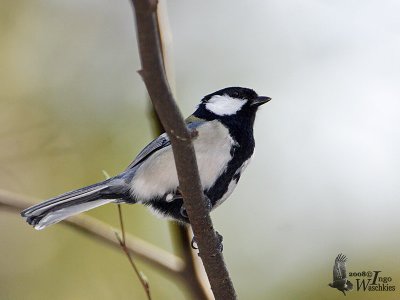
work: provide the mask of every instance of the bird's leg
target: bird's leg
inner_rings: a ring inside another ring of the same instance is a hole
[[[188,222],[189,220],[186,209],[185,208],[183,202],[182,205],[180,209],[180,213],[182,217],[183,216]],[[176,190],[174,200],[178,199],[182,199],[183,200],[182,194],[180,189],[179,186],[178,186]]]
[[[205,194],[204,193],[204,198],[206,203],[206,207],[209,213],[211,211],[212,207],[212,203],[209,197]],[[218,241],[218,251],[221,252],[223,251],[223,246],[222,244],[223,236],[216,232],[217,237]],[[194,235],[191,241],[191,248],[195,250],[198,250],[197,241],[195,236]],[[180,214],[186,219],[188,219],[188,216],[186,210],[183,205],[182,205],[180,209]],[[179,186],[177,190],[180,194],[179,188]]]
[[[182,199],[182,194],[180,190],[179,186],[178,186],[175,192],[171,201],[174,201],[178,199]]]
[[[346,294],[344,290],[342,290],[342,291],[344,295],[345,297],[346,295]]]

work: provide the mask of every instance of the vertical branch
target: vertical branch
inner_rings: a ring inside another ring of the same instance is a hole
[[[182,272],[183,280],[190,292],[191,297],[198,300],[213,299],[213,296],[211,292],[207,278],[201,263],[195,263],[200,261],[199,259],[193,250],[192,250],[190,245],[191,241],[191,232],[188,226],[180,226],[176,224],[170,223],[170,229],[173,234],[173,245],[175,246],[175,250],[185,263],[184,268]]]
[[[185,265],[182,278],[187,288],[190,292],[190,296],[194,299],[202,300],[207,299],[212,299],[212,295],[209,289],[209,286],[206,275],[198,257],[193,255],[194,253],[191,247],[190,240],[191,231],[189,226],[181,226],[175,222],[170,222],[169,226],[175,250],[184,261]],[[168,20],[167,5],[166,0],[159,1],[158,8],[156,12],[156,19],[158,27],[159,40],[162,56],[162,61],[166,76],[174,93],[176,92],[174,71],[173,71],[172,48],[172,36]],[[161,123],[153,106],[152,107],[151,113],[155,131],[157,136],[161,134],[165,131]]]
[[[179,181],[179,186],[184,198],[184,203],[199,249],[199,254],[202,260],[213,292],[216,299],[236,299],[236,294],[220,249],[220,240],[215,231],[209,213],[209,209],[204,197],[199,175],[196,159],[190,133],[187,129],[180,112],[170,90],[163,65],[159,38],[156,12],[157,8],[157,0],[132,0],[136,19],[137,36],[142,68],[139,72],[143,79],[157,113],[170,139],[175,160]]]

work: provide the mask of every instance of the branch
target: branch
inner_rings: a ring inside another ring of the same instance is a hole
[[[147,263],[152,267],[165,273],[166,277],[177,284],[182,283],[190,295],[195,299],[211,299],[203,282],[199,276],[194,263],[191,251],[188,249],[182,252],[183,259],[131,235],[124,234],[125,246],[128,253],[131,254]],[[118,230],[107,224],[96,219],[83,214],[79,216],[74,216],[62,221],[60,224],[70,227],[84,234],[93,239],[111,246],[116,249],[120,249],[121,245],[119,240],[115,238]],[[19,215],[22,210],[33,205],[38,202],[29,197],[0,190],[0,210],[10,211]],[[183,239],[180,243],[190,244],[188,234],[184,239],[185,233],[180,234],[177,239]],[[184,227],[178,227],[184,232]]]
[[[180,255],[185,263],[186,283],[188,289],[189,289],[191,298],[194,299],[201,300],[214,299],[207,277],[202,264],[197,255],[191,248],[191,229],[187,226],[180,226],[170,222],[170,229],[173,234],[173,243],[175,251]]]
[[[165,273],[170,277],[182,280],[184,276],[185,266],[182,259],[144,241],[136,237],[129,235],[125,235],[126,247],[129,252],[153,267]],[[120,249],[120,244],[115,236],[115,232],[120,232],[111,226],[86,215],[72,216],[60,223],[73,228],[97,240],[119,249]],[[35,203],[31,198],[0,190],[0,207],[19,214],[21,210],[31,206]]]
[[[127,257],[130,263],[145,292],[148,299],[149,300],[153,299],[152,298],[151,296],[149,283],[146,276],[139,270],[131,256],[129,252],[129,250],[126,245],[126,237],[123,220],[122,212],[120,203],[117,204],[118,209],[120,224],[122,236],[121,238],[117,233],[115,233],[121,247],[123,251]]]
[[[219,249],[220,242],[214,229],[209,213],[209,209],[203,195],[196,159],[190,133],[187,129],[180,112],[174,100],[168,84],[163,66],[156,18],[157,0],[132,0],[136,19],[137,36],[142,68],[139,72],[143,79],[153,104],[164,127],[171,141],[179,180],[179,186],[184,198],[184,203],[199,249],[199,254],[202,260],[210,282],[212,290],[216,299],[236,299],[236,294],[222,255]]]
[[[198,300],[214,299],[204,268],[197,254],[191,247],[190,240],[193,234],[189,226],[184,226],[172,221],[169,225],[175,251],[183,260],[185,264],[185,276],[186,288],[190,293],[191,298]],[[175,78],[173,70],[172,41],[172,35],[168,19],[167,4],[166,0],[158,1],[158,4],[156,19],[163,62],[163,66],[172,91],[175,92]],[[151,110],[151,117],[156,137],[165,131],[150,100]]]

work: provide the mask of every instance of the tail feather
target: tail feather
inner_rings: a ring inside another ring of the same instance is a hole
[[[30,223],[37,230],[41,230],[48,226],[55,224],[69,217],[100,206],[115,201],[112,199],[105,199],[103,200],[95,200],[87,203],[75,204],[71,206],[63,208],[49,212],[42,216],[38,217],[34,217],[30,219],[32,223]],[[29,222],[29,218],[26,220]]]
[[[28,223],[38,230],[40,230],[48,226],[59,222],[70,216],[86,211],[91,209],[114,201],[120,197],[116,191],[117,190],[125,191],[125,187],[121,185],[121,181],[110,182],[110,180],[106,180],[106,181],[66,193],[43,202],[28,208],[21,212],[21,216],[25,218]]]

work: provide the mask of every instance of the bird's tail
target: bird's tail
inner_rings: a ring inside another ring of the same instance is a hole
[[[38,230],[40,230],[48,226],[59,222],[71,216],[114,201],[125,191],[126,193],[126,184],[120,179],[116,179],[112,178],[102,182],[95,184],[76,190],[68,192],[28,208],[21,212],[21,216],[25,218],[28,223]]]

